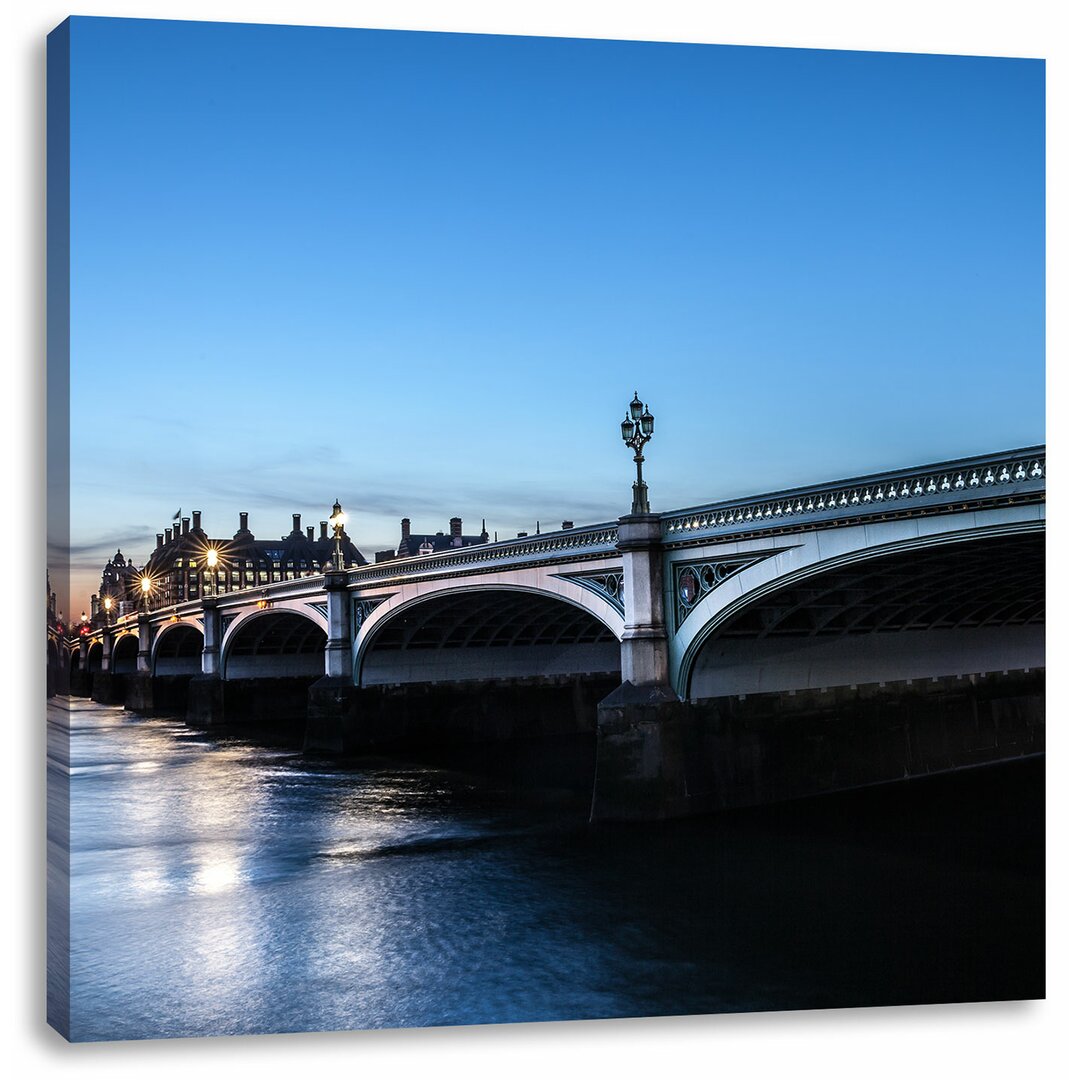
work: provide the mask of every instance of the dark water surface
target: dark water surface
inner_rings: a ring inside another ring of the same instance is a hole
[[[174,720],[138,718],[121,710],[76,701],[71,714],[71,1036],[83,1040],[475,1023],[1036,997],[1043,995],[1043,760],[1037,759],[930,780],[660,826],[589,830],[581,795],[516,790],[500,780],[396,760],[346,767],[235,739],[210,738]]]

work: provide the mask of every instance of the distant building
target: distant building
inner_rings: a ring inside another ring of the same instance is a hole
[[[130,558],[126,559],[118,547],[116,555],[105,564],[98,593],[91,596],[90,620],[92,624],[97,625],[104,621],[106,613],[104,603],[106,598],[112,599],[113,604],[108,613],[110,618],[135,610],[139,597],[139,584],[142,574],[140,568],[134,566]]]
[[[157,544],[143,568],[136,567],[119,552],[104,568],[100,595],[91,599],[94,617],[102,615],[105,595],[114,599],[113,616],[137,609],[142,600],[141,583],[144,574],[152,580],[150,603],[154,607],[195,599],[212,590],[218,594],[321,573],[334,558],[334,540],[328,529],[328,521],[321,521],[318,538],[313,527],[301,530],[301,514],[292,514],[293,530],[278,540],[257,540],[248,527],[248,513],[239,513],[239,528],[230,539],[210,538],[201,527],[201,511],[194,511],[190,519],[185,517],[157,536]],[[345,567],[366,566],[366,559],[343,531],[341,546]],[[211,568],[206,555],[212,550],[217,552],[217,566]]]
[[[383,561],[387,558],[399,558],[428,555],[448,550],[488,543],[489,537],[486,527],[486,521],[482,522],[481,534],[472,535],[462,534],[462,518],[454,517],[449,520],[449,534],[441,531],[431,534],[412,533],[410,518],[401,519],[401,539],[396,552],[384,551],[376,554],[376,561]]]

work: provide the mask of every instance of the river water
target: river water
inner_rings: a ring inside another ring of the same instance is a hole
[[[174,719],[141,718],[117,709],[74,700],[69,715],[51,708],[50,723],[70,722],[71,1038],[88,1040],[481,1023],[1035,997],[1044,995],[1043,762],[1037,759],[929,780],[660,826],[588,829],[583,793],[541,789],[418,763],[383,760],[349,766],[302,758],[295,750],[195,732]]]

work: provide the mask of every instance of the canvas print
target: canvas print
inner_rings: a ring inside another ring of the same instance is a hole
[[[1037,59],[71,17],[48,40],[48,1020],[72,1042],[1040,998],[1044,994],[1044,63]]]

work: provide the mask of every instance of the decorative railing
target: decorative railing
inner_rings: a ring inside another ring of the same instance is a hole
[[[1045,447],[1035,447],[1003,454],[968,459],[780,492],[747,500],[725,502],[662,515],[664,539],[670,543],[708,532],[785,527],[803,519],[807,524],[833,517],[853,517],[895,510],[914,503],[930,506],[990,497],[1011,491],[1036,490],[1045,487]]]

